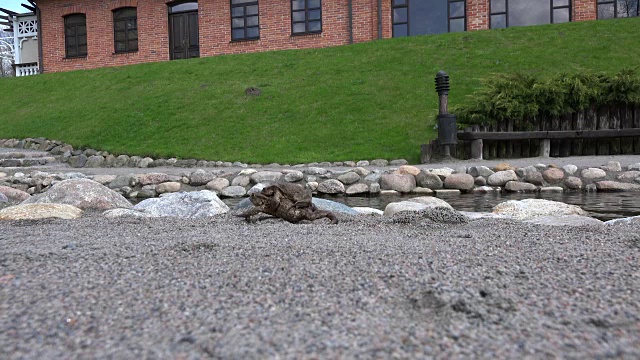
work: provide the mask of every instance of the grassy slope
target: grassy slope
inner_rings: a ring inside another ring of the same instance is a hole
[[[438,110],[432,77],[442,68],[451,76],[452,91],[449,103],[459,103],[480,85],[480,80],[494,73],[525,71],[541,74],[587,69],[615,72],[624,67],[636,66],[640,57],[640,18],[576,23],[393,39],[333,48],[244,54],[17,78],[0,79],[4,93],[0,101],[0,138],[44,137],[118,153],[231,161],[292,163],[326,160],[333,161],[384,158],[403,158],[418,162],[420,144],[434,137],[433,119]],[[263,91],[260,97],[246,97],[243,90],[255,85]]]

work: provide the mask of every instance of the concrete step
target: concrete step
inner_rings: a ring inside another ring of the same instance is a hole
[[[0,152],[0,159],[15,159],[36,158],[51,157],[51,154],[47,152],[27,151],[11,151],[7,152]]]
[[[20,158],[0,159],[0,167],[29,167],[46,165],[50,165],[56,163],[60,163],[57,158],[50,156],[45,157],[29,158]]]

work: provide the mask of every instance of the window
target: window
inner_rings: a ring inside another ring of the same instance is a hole
[[[321,0],[291,0],[292,34],[322,33],[322,19]]]
[[[87,42],[86,19],[86,14],[73,14],[67,16],[64,18],[65,28],[65,42],[66,58],[87,57]]]
[[[492,29],[499,28],[505,28],[515,26],[523,26],[567,22],[571,21],[571,0],[491,0],[490,7],[491,15],[490,24]]]
[[[597,18],[600,19],[618,18],[625,17],[635,17],[640,16],[640,0],[598,0],[597,7]]]
[[[259,9],[257,0],[231,0],[231,12],[232,34],[232,41],[245,40],[250,40],[259,39],[260,32],[259,31]]]
[[[466,30],[466,0],[393,0],[392,5],[393,37],[397,37],[430,34],[436,34],[450,32],[458,32]]]
[[[137,17],[137,8],[128,7],[115,10],[113,13],[114,29],[114,36],[115,52],[118,53],[133,52],[138,51],[138,40]]]

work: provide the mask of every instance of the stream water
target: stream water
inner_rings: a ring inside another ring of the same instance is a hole
[[[586,211],[593,217],[604,221],[613,219],[640,215],[640,193],[629,192],[613,193],[574,193],[552,194],[533,194],[515,193],[501,194],[469,194],[439,197],[460,211],[483,212],[489,212],[498,204],[510,200],[518,200],[533,198],[551,200],[579,206]],[[414,195],[399,196],[350,197],[342,196],[320,196],[326,199],[342,203],[351,207],[369,207],[384,210],[388,203],[411,199]],[[223,199],[226,204],[233,208],[241,199]]]

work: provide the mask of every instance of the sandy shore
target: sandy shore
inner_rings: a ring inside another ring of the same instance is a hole
[[[203,220],[165,219],[106,219],[92,214],[76,221],[55,220],[0,222],[0,347],[4,359],[108,358],[355,358],[426,358],[552,358],[640,358],[640,229],[620,226],[608,228],[554,228],[506,221],[482,220],[463,225],[403,224],[366,217],[345,218],[338,226],[322,222],[294,225],[273,219],[250,225],[238,219],[225,217]]]

